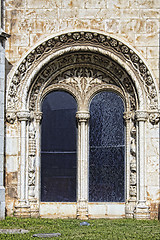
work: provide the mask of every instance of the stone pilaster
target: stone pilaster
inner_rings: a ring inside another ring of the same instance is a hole
[[[4,219],[5,217],[5,196],[4,177],[4,103],[5,87],[6,89],[5,82],[5,40],[11,35],[6,34],[2,29],[2,24],[0,24],[1,25],[0,28],[0,219]],[[1,22],[1,18],[0,16],[0,20]],[[0,11],[1,13],[1,9]]]
[[[138,189],[137,195],[138,193],[137,200],[138,200],[137,203],[136,207],[134,211],[134,217],[137,219],[146,219],[150,218],[149,208],[146,204],[146,191],[145,187],[146,183],[145,182],[146,172],[145,165],[146,167],[145,150],[145,138],[146,140],[145,131],[145,123],[148,118],[148,114],[146,111],[142,111],[138,110],[136,113],[137,129],[138,133],[137,142],[138,142],[137,147],[137,154],[138,152],[137,159],[137,180],[138,186],[137,191]]]
[[[85,111],[79,111],[78,113],[77,111],[76,117],[78,121],[78,133],[79,139],[78,144],[79,142],[78,149],[78,190],[77,209],[77,218],[83,220],[88,219],[88,123],[87,125],[90,116],[89,112]]]
[[[15,216],[20,217],[30,217],[30,208],[28,200],[28,173],[26,163],[27,163],[26,159],[27,145],[26,126],[30,116],[29,112],[24,110],[17,113],[17,117],[20,122],[20,135],[21,133],[20,140],[20,198],[17,206],[15,206]]]

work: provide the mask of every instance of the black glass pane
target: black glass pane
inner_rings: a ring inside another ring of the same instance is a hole
[[[124,141],[124,124],[123,119],[124,105],[122,100],[120,96],[115,93],[111,92],[101,92],[94,97],[91,103],[90,108],[90,131],[89,142],[90,146],[89,159],[89,202],[124,202],[124,156],[125,152]]]
[[[76,201],[76,166],[77,168],[76,159],[76,120],[75,116],[77,107],[75,99],[68,93],[61,91],[56,91],[58,92],[53,92],[47,95],[43,102],[42,107],[43,117],[42,121],[41,136],[41,201],[50,202],[72,202]]]

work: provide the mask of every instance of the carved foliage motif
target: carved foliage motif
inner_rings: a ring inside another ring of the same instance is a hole
[[[29,195],[30,197],[34,197],[35,195],[35,169],[36,153],[36,133],[33,120],[32,118],[29,124],[29,138],[28,145],[29,149],[28,170],[28,181],[29,191]]]
[[[137,192],[137,182],[136,180],[137,176],[136,159],[136,129],[135,124],[133,119],[131,119],[131,124],[132,124],[130,133],[131,137],[130,150],[130,158],[131,156],[130,161],[130,187],[129,192],[131,201],[132,200],[136,200]]]
[[[13,109],[17,98],[17,90],[22,80],[30,69],[34,66],[35,62],[40,61],[45,55],[49,54],[53,51],[60,49],[64,47],[71,46],[83,45],[96,46],[107,49],[107,50],[114,51],[116,55],[118,55],[131,63],[140,76],[143,82],[146,87],[151,104],[150,108],[154,109],[157,108],[157,95],[154,83],[151,75],[149,71],[144,63],[136,53],[127,46],[121,42],[109,36],[104,36],[106,35],[96,33],[88,32],[74,32],[60,35],[52,38],[44,42],[38,46],[31,52],[26,56],[17,69],[12,79],[8,93],[8,101],[7,105],[8,109]]]
[[[117,64],[109,58],[97,54],[83,53],[79,53],[69,54],[65,56],[60,57],[52,62],[48,65],[40,72],[35,81],[35,85],[33,87],[30,100],[30,110],[34,111],[35,109],[36,100],[41,88],[42,88],[45,83],[45,87],[50,84],[60,84],[58,85],[64,84],[72,86],[78,92],[78,96],[83,101],[84,96],[94,87],[101,84],[101,85],[106,84],[110,84],[121,87],[121,84],[127,93],[128,93],[130,101],[131,110],[134,110],[136,107],[135,96],[133,88],[133,84],[131,82],[130,78],[124,70]],[[54,76],[52,81],[47,80]],[[68,70],[65,69],[68,68]]]
[[[129,188],[129,192],[130,200],[132,201],[136,201],[137,193],[137,172],[136,155],[136,125],[135,116],[134,112],[128,112],[124,113],[124,119],[126,122],[129,128],[130,136],[130,175]]]
[[[8,123],[13,124],[16,119],[16,115],[15,112],[11,111],[10,111],[6,113],[6,119]]]
[[[154,125],[154,124],[158,124],[158,123],[160,120],[160,113],[158,112],[152,112],[154,113],[150,113],[149,118],[150,122]]]

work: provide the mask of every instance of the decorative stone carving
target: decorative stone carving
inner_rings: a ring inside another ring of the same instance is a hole
[[[31,114],[27,111],[23,111],[23,110],[19,112],[17,112],[17,117],[19,121],[27,121],[29,119],[30,115]]]
[[[151,75],[147,67],[140,57],[131,49],[127,46],[121,42],[109,36],[105,36],[105,35],[94,32],[70,32],[72,33],[63,34],[52,38],[44,42],[38,46],[28,54],[18,67],[13,77],[8,91],[7,104],[7,109],[14,109],[18,96],[18,89],[21,84],[28,73],[34,66],[38,61],[52,52],[61,49],[62,47],[73,46],[77,46],[77,40],[80,47],[82,45],[96,46],[103,49],[103,48],[107,50],[115,53],[119,58],[123,59],[129,63],[131,63],[134,68],[134,71],[138,74],[146,89],[146,91],[151,102],[151,109],[156,109],[158,101],[157,98],[157,94],[155,86]],[[116,72],[121,76],[121,72]]]
[[[149,121],[154,125],[159,123],[160,121],[160,113],[158,112],[153,112],[149,114]]]
[[[124,70],[116,63],[111,59],[94,53],[94,54],[86,53],[79,53],[69,54],[66,56],[62,56],[57,59],[53,61],[42,70],[39,74],[32,89],[30,100],[30,110],[35,111],[36,102],[38,95],[41,91],[45,85],[45,88],[50,85],[57,84],[62,88],[62,84],[66,84],[65,87],[67,90],[67,86],[71,86],[73,90],[71,91],[78,91],[78,98],[82,98],[80,101],[84,102],[85,97],[88,92],[97,86],[105,87],[105,84],[109,84],[112,86],[117,86],[120,88],[124,87],[129,96],[130,106],[130,110],[134,110],[136,107],[136,100],[134,92],[133,85],[130,78]],[[65,69],[68,68],[68,70]]]
[[[146,121],[148,118],[148,113],[145,111],[141,111],[137,110],[136,113],[136,115],[135,116],[137,121]]]
[[[134,123],[132,120],[132,126],[130,135],[131,135],[130,152],[131,155],[130,160],[130,187],[129,192],[130,196],[130,200],[136,200],[137,190],[137,176],[136,159],[136,129],[134,125]]]
[[[16,118],[16,113],[13,111],[7,111],[6,115],[6,119],[8,123],[13,124],[15,122]]]
[[[90,117],[90,113],[86,111],[87,112],[83,111],[85,112],[81,111],[76,113],[76,117],[80,123],[81,122],[83,121],[84,122],[88,121]]]
[[[128,200],[132,202],[136,200],[137,192],[137,174],[136,157],[136,132],[135,121],[134,112],[125,112],[124,115],[124,120],[128,122],[127,124],[131,123],[130,124],[130,158],[130,178],[129,195],[130,199]],[[129,211],[133,210],[134,209],[129,209]],[[132,212],[133,214],[133,211]]]
[[[136,206],[137,194],[137,172],[136,155],[137,157],[136,150],[136,134],[135,120],[135,116],[134,112],[127,112],[124,114],[124,118],[125,118],[127,122],[127,126],[129,127],[130,131],[130,156],[127,157],[130,159],[129,165],[130,169],[129,174],[129,197],[128,202],[127,202],[125,207],[126,215],[127,218],[133,218],[134,214],[135,204]]]
[[[125,121],[130,121],[130,120],[132,117],[133,113],[131,112],[124,112],[123,117]]]
[[[35,112],[37,113],[33,113],[35,114],[35,118],[38,123],[40,123],[41,122],[43,113],[41,112]]]
[[[34,125],[33,118],[32,120],[29,124],[29,140],[28,144],[29,148],[28,146],[29,153],[28,156],[29,154],[28,165],[28,179],[29,193],[29,197],[35,197],[35,169],[36,153],[36,133]]]
[[[35,179],[36,175],[35,171],[36,153],[36,134],[35,125],[41,121],[42,115],[38,108],[37,99],[40,100],[44,90],[48,87],[56,86],[60,90],[63,85],[63,90],[72,89],[76,94],[77,98],[80,98],[81,106],[87,96],[90,92],[94,93],[97,89],[101,90],[106,88],[115,86],[126,94],[128,112],[124,116],[125,120],[129,122],[130,126],[130,141],[129,166],[130,170],[129,175],[129,201],[133,203],[128,209],[133,216],[133,210],[137,195],[137,177],[136,154],[136,135],[135,120],[133,116],[138,104],[137,103],[135,93],[137,92],[131,78],[122,67],[109,57],[93,52],[86,51],[80,52],[75,51],[59,56],[51,61],[38,72],[36,76],[32,81],[29,87],[30,91],[28,96],[30,96],[29,103],[29,110],[34,112],[34,117],[27,111],[21,111],[17,113],[18,121],[28,121],[30,118],[28,129],[28,138],[23,138],[24,142],[28,139],[28,174],[27,178],[28,182],[29,200],[33,202],[35,195]],[[52,53],[69,46],[84,46],[92,46],[106,50],[122,59],[128,64],[134,68],[136,75],[140,78],[145,91],[150,102],[150,109],[157,109],[157,92],[151,75],[146,66],[137,54],[132,51],[129,47],[115,39],[101,34],[86,32],[76,32],[74,33],[64,34],[46,41],[34,49],[23,61],[19,66],[13,77],[8,91],[7,104],[8,111],[6,117],[8,123],[14,123],[16,117],[16,113],[20,108],[17,107],[17,100],[23,97],[19,96],[27,78],[33,71],[40,61]],[[136,111],[136,121],[146,121],[149,113],[149,119],[152,124],[157,124],[160,119],[159,113],[155,111],[156,112]],[[81,127],[81,139],[85,139],[82,129],[88,128],[87,122],[89,118],[89,112],[85,111],[78,111],[76,116]],[[78,215],[85,219],[88,213],[86,198],[84,202],[81,197],[78,207]],[[82,153],[87,154],[87,146]],[[87,164],[87,158],[82,156],[81,159],[85,159]]]

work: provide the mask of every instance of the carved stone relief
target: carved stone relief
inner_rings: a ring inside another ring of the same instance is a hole
[[[133,68],[140,78],[146,90],[148,97],[150,101],[150,109],[157,109],[158,99],[155,85],[151,75],[147,67],[143,61],[135,52],[126,45],[116,39],[112,38],[112,37],[101,34],[94,32],[73,32],[64,34],[57,36],[45,41],[29,53],[24,59],[18,67],[12,79],[8,92],[7,102],[7,106],[8,110],[10,109],[14,109],[16,102],[18,98],[18,89],[29,72],[33,69],[36,64],[49,55],[53,52],[71,46],[81,46],[85,45],[97,47],[104,49],[112,53],[112,52],[120,58],[122,59]],[[48,68],[43,72],[44,76],[51,70]],[[120,75],[119,69],[117,72],[113,65],[114,72]],[[65,62],[66,60],[68,65],[70,60],[66,59],[63,59]],[[97,62],[97,64],[100,60],[100,56]]]
[[[103,90],[103,85],[107,84],[113,85],[118,87],[128,94],[130,105],[131,110],[136,109],[136,103],[135,92],[133,84],[130,78],[126,72],[119,65],[109,58],[96,54],[84,53],[79,53],[69,54],[65,56],[59,58],[55,60],[48,65],[40,72],[35,81],[33,85],[30,100],[30,110],[35,111],[37,97],[41,90],[43,88],[53,84],[57,84],[60,86],[63,84],[69,85],[77,91],[78,95],[82,102],[84,102],[86,94],[97,85],[101,85]]]
[[[132,202],[136,201],[137,193],[137,172],[136,153],[136,134],[137,136],[136,130],[135,113],[133,112],[125,112],[124,115],[124,120],[126,121],[127,127],[128,128],[129,126],[130,140],[130,145],[129,153],[130,151],[130,156],[128,156],[130,160],[129,163],[130,176],[129,177],[129,201],[133,201]]]
[[[29,152],[28,157],[28,183],[29,193],[29,197],[33,198],[34,196],[35,198],[35,171],[36,151],[36,132],[34,124],[34,120],[32,118],[29,124],[29,129],[28,134],[29,132],[28,149],[29,149],[28,152]]]
[[[130,200],[136,200],[137,192],[137,173],[136,156],[136,130],[135,123],[133,119],[131,119],[131,123],[132,125],[130,133],[131,137],[130,150],[131,157],[130,158],[130,187],[129,191],[130,195]]]

